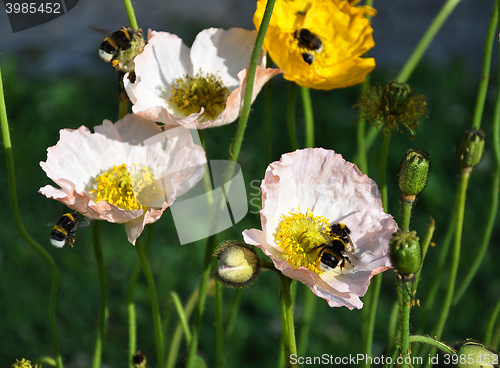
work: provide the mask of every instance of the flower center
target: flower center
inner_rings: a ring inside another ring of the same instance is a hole
[[[95,189],[90,192],[96,193],[96,202],[105,201],[122,209],[133,210],[145,209],[152,206],[153,203],[158,203],[158,199],[164,195],[157,183],[152,170],[140,164],[135,164],[129,165],[123,164],[118,167],[114,166],[96,177],[95,181],[97,184]]]
[[[290,213],[287,215],[283,215],[277,228],[275,236],[277,245],[286,253],[284,257],[289,264],[295,268],[304,267],[317,274],[321,274],[320,265],[321,260],[320,253],[322,249],[322,245],[326,243],[325,236],[330,237],[329,220],[321,216],[315,216],[308,210],[306,214],[300,213]]]
[[[218,75],[210,74],[204,74],[201,70],[193,77],[186,75],[182,78],[176,79],[176,83],[172,86],[172,94],[169,101],[170,105],[174,109],[174,113],[184,117],[194,113],[199,113],[202,107],[204,108],[204,115],[197,121],[201,122],[217,118],[221,112],[225,109],[228,96],[229,96],[229,89],[225,87],[221,79]]]

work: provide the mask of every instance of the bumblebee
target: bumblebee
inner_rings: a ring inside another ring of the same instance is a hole
[[[293,35],[298,42],[298,46],[314,52],[318,53],[322,51],[323,45],[319,37],[315,34],[305,28],[301,28],[303,29],[296,30]]]
[[[121,27],[119,30],[112,33],[106,32],[108,35],[101,44],[99,50],[99,55],[105,62],[111,62],[111,64],[116,70],[125,73],[134,71],[134,58],[143,51],[145,44],[142,30],[140,29],[135,30],[129,27]]]
[[[50,238],[52,245],[56,247],[61,248],[67,243],[73,246],[75,238],[75,231],[79,222],[77,214],[66,213],[61,217],[57,223],[52,229]]]
[[[344,223],[331,223],[330,228],[331,232],[330,236],[324,235],[326,242],[319,246],[318,258],[320,259],[320,271],[327,272],[340,266],[341,273],[345,266],[347,261],[352,267],[354,267],[349,257],[353,257],[357,259],[357,257],[352,254],[354,251],[354,246],[350,236],[350,230]]]

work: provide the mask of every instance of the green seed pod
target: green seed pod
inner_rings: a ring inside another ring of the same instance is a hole
[[[477,342],[471,341],[467,341],[456,344],[455,349],[457,350],[456,354],[451,361],[456,362],[455,366],[459,368],[485,368],[497,366],[499,361],[498,353]]]
[[[422,191],[427,183],[430,163],[430,156],[425,150],[409,149],[406,154],[400,166],[398,174],[398,185],[400,189],[405,197],[413,197]]]
[[[221,244],[214,255],[219,261],[219,266],[215,273],[219,281],[230,287],[240,288],[250,285],[256,277],[260,269],[259,259],[254,249],[244,243],[237,241],[229,241]]]
[[[477,130],[474,128],[467,128],[463,134],[457,149],[457,154],[460,160],[462,168],[471,168],[478,164],[482,157],[484,151],[485,141],[485,132],[481,129]]]
[[[415,231],[407,232],[400,229],[393,235],[390,247],[390,257],[393,265],[401,276],[411,277],[415,273],[421,268],[422,261],[422,257],[420,243]]]

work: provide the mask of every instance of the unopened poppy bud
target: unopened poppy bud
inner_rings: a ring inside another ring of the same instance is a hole
[[[415,231],[408,232],[400,229],[395,233],[393,235],[390,247],[390,257],[393,265],[402,277],[410,278],[420,269],[422,262],[422,257],[420,243]]]
[[[452,361],[457,363],[454,365],[459,368],[485,368],[497,366],[498,362],[498,353],[477,342],[471,341],[467,341],[456,344],[455,349],[457,350],[456,355]]]
[[[146,368],[147,360],[145,356],[141,350],[137,350],[132,359],[132,364],[134,368]]]
[[[258,274],[260,268],[259,259],[254,249],[244,243],[237,241],[229,241],[220,245],[220,246],[214,255],[219,261],[219,266],[216,271],[216,275],[219,281],[230,287],[245,287],[251,284]]]
[[[485,139],[485,134],[482,129],[468,128],[463,134],[460,141],[459,145],[457,149],[457,154],[460,160],[462,168],[471,168],[478,164],[482,157],[484,151]]]
[[[407,150],[407,152],[400,166],[398,174],[398,185],[403,194],[404,197],[411,197],[408,199],[413,200],[415,195],[416,195],[422,191],[427,183],[430,163],[430,156],[426,151],[414,149]]]

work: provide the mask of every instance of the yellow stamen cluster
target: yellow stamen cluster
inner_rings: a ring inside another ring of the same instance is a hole
[[[146,209],[163,197],[163,193],[159,187],[155,178],[152,170],[140,164],[129,165],[123,164],[119,166],[114,166],[101,174],[95,179],[96,185],[96,189],[90,191],[96,195],[95,202],[105,201],[122,209],[133,210]]]
[[[193,77],[186,75],[182,78],[176,79],[176,83],[172,86],[172,94],[169,101],[170,106],[174,109],[174,114],[182,116],[187,116],[193,113],[199,113],[202,107],[204,110],[204,114],[198,122],[216,119],[225,108],[228,96],[229,96],[229,89],[225,87],[221,79],[218,75],[203,73],[201,70]]]
[[[326,243],[325,236],[330,237],[329,220],[321,216],[315,216],[308,211],[304,214],[299,212],[295,213],[290,212],[288,215],[283,215],[277,228],[275,238],[277,245],[282,249],[285,254],[284,258],[289,264],[295,268],[304,267],[317,274],[321,274],[319,253],[321,249],[321,245]]]

